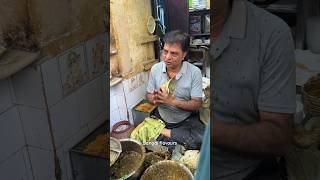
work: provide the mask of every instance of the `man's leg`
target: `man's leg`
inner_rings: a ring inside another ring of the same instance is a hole
[[[184,146],[188,149],[200,149],[204,133],[205,127],[205,126],[199,119],[199,115],[197,114],[193,114],[187,119],[185,121],[181,126],[174,128],[172,128],[171,135],[171,140],[176,142]]]
[[[157,139],[157,141],[168,142],[175,142],[184,146],[188,149],[200,149],[205,129],[205,125],[201,122],[199,118],[199,114],[194,113],[180,125],[176,126],[167,124],[166,128],[171,129],[171,138],[168,138],[162,135],[160,135]],[[153,111],[152,115],[157,116],[155,117],[161,118],[161,117],[157,109]],[[170,152],[174,149],[175,145],[167,145],[167,146]]]

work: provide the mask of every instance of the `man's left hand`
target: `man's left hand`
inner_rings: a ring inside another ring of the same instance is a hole
[[[176,98],[174,94],[163,92],[165,91],[158,91],[156,101],[157,103],[161,103],[165,104],[172,105],[174,106],[175,104]]]

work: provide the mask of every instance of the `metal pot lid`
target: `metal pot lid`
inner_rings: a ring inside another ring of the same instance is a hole
[[[155,19],[151,16],[149,16],[148,19],[147,25],[147,29],[150,34],[153,34],[155,32],[156,24]]]
[[[112,166],[116,161],[120,155],[122,151],[122,149],[120,141],[118,139],[111,137],[110,138],[110,166]]]

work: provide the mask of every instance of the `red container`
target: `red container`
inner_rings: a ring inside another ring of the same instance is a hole
[[[130,138],[130,135],[133,130],[134,130],[134,126],[128,121],[126,120],[122,120],[124,121],[121,121],[117,123],[112,127],[111,136],[118,139]]]

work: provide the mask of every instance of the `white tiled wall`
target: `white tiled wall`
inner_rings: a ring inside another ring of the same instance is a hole
[[[84,44],[79,44],[79,45],[71,49],[70,49],[58,56],[59,66],[61,75],[63,91],[64,95],[66,95],[71,92],[77,89],[85,83],[86,83],[89,78],[88,69],[87,63],[85,57]],[[69,84],[70,86],[67,85]]]
[[[57,155],[59,159],[59,161],[61,172],[61,180],[71,180],[73,179],[69,179],[68,176],[68,172],[67,170],[65,157],[62,150],[57,150]]]
[[[91,132],[95,129],[107,121],[105,120],[108,120],[108,115],[106,111],[104,111],[94,120],[89,122],[87,126],[88,126],[89,132]]]
[[[4,79],[6,80],[0,80],[0,114],[6,110],[11,106],[13,105],[13,104],[10,91],[10,84],[8,79]]]
[[[21,105],[29,106],[43,109],[44,107],[44,98],[42,90],[42,86],[41,73],[39,69],[33,67],[29,67],[16,74],[12,77],[12,81],[15,95],[17,103]]]
[[[102,82],[102,76],[101,76],[90,82],[85,85],[76,92],[78,107],[79,105],[80,121],[80,126],[82,127],[86,125],[91,121],[95,120],[98,116],[104,109],[103,105],[102,90],[102,85],[101,80]]]
[[[130,120],[130,116],[129,118],[128,115],[129,117],[128,110],[124,108],[119,108],[119,112],[120,120],[128,120],[128,117]]]
[[[20,105],[18,108],[23,126],[25,135],[26,137],[27,144],[33,146],[49,150],[52,150],[53,148],[49,130],[48,120],[46,111],[44,110],[34,108]]]
[[[30,180],[34,180],[34,177],[32,169],[31,162],[29,154],[28,147],[26,146],[24,146],[21,151],[22,151],[24,159],[26,170],[28,179]]]
[[[0,152],[0,163],[11,156],[11,155],[15,153],[21,148],[25,145],[25,138],[24,136],[18,111],[16,106],[12,108],[5,112],[0,115],[0,125],[1,123],[0,138],[1,145]]]
[[[70,157],[69,150],[82,140],[84,138],[88,135],[89,132],[87,127],[83,127],[82,129],[78,131],[75,135],[68,139],[58,151],[62,153],[60,158],[64,160],[64,169],[61,170],[64,171],[65,171],[67,176],[69,180],[73,178],[72,175],[72,168],[71,161]]]
[[[62,174],[62,179],[72,180],[72,176],[69,153],[70,148],[79,142],[91,132],[107,120],[108,111],[107,106],[107,81],[109,74],[105,71],[97,74],[89,82],[89,78],[79,86],[69,91],[64,92],[63,83],[67,76],[66,64],[62,61],[68,53],[74,50],[80,52],[81,62],[81,68],[87,70],[88,63],[90,56],[86,56],[85,46],[85,42],[44,62],[40,61],[38,66],[30,66],[6,80],[0,80],[0,140],[1,144],[0,153],[0,179],[47,180],[54,179],[54,159],[48,121],[48,114],[53,128],[53,133],[59,156],[61,162]],[[99,40],[103,39],[101,35],[97,38],[93,38]],[[48,104],[48,110],[45,104],[46,100]],[[119,99],[125,98],[123,94]],[[16,172],[11,175],[10,172]]]
[[[106,49],[107,42],[106,34],[102,34],[104,35],[97,36],[94,38],[93,38],[86,42],[85,47],[88,65],[88,69],[90,77],[90,79],[95,77],[101,75],[103,71],[103,68],[105,68],[105,64],[107,56],[104,54],[107,54]]]
[[[50,107],[51,107],[63,98],[62,80],[61,79],[59,65],[57,58],[53,58],[49,60],[48,60],[42,64],[41,65],[42,74],[44,82],[45,92],[46,90],[46,96],[49,108]]]
[[[119,106],[118,108],[117,96],[120,95],[124,95],[123,91],[123,87],[122,83],[120,83],[110,88],[110,121],[110,132],[111,130],[113,125],[119,121],[120,121]]]
[[[135,81],[139,83],[138,84],[137,88],[131,91],[130,89],[131,83],[131,79],[125,80],[123,83],[124,87],[124,91],[127,101],[127,105],[130,110],[139,102],[143,99],[145,99],[146,91],[147,76],[145,72],[144,72],[132,77],[136,79]],[[143,82],[143,83],[140,82],[142,81],[138,79],[142,78]]]
[[[113,125],[121,120],[128,120],[128,115],[129,117],[129,121],[133,124],[131,109],[138,103],[142,100],[145,99],[147,82],[148,82],[148,74],[147,72],[143,72],[139,74],[130,78],[130,79],[125,80],[118,84],[110,88],[110,131]]]
[[[116,101],[119,109],[126,109],[127,107],[125,96],[124,94],[119,94],[115,96]]]
[[[0,166],[0,176],[1,180],[3,178],[10,180],[33,180],[32,175],[31,169],[26,167],[31,167],[25,164],[30,162],[24,156],[23,150],[21,149],[8,159],[1,163]]]
[[[148,74],[145,72],[143,72],[131,78],[135,78],[136,83],[137,81],[138,87],[133,90],[130,89],[131,84],[131,80],[126,80],[122,83],[124,83],[124,90],[125,94],[128,99],[127,103],[130,108],[134,107],[138,102],[145,98],[146,92],[146,88],[148,80]]]
[[[120,115],[120,113],[118,109],[110,109],[110,133],[112,130],[112,128],[114,125],[115,124],[121,120]],[[112,102],[112,97],[111,100]]]
[[[57,180],[55,179],[54,170],[54,156],[52,151],[49,151],[31,147],[28,147],[32,168],[33,170],[34,180]]]
[[[77,132],[80,128],[79,112],[77,104],[77,97],[75,93],[73,93],[62,100],[51,108],[50,107],[50,112],[53,129],[53,133],[55,138],[56,146],[60,147],[67,138],[70,137]]]

